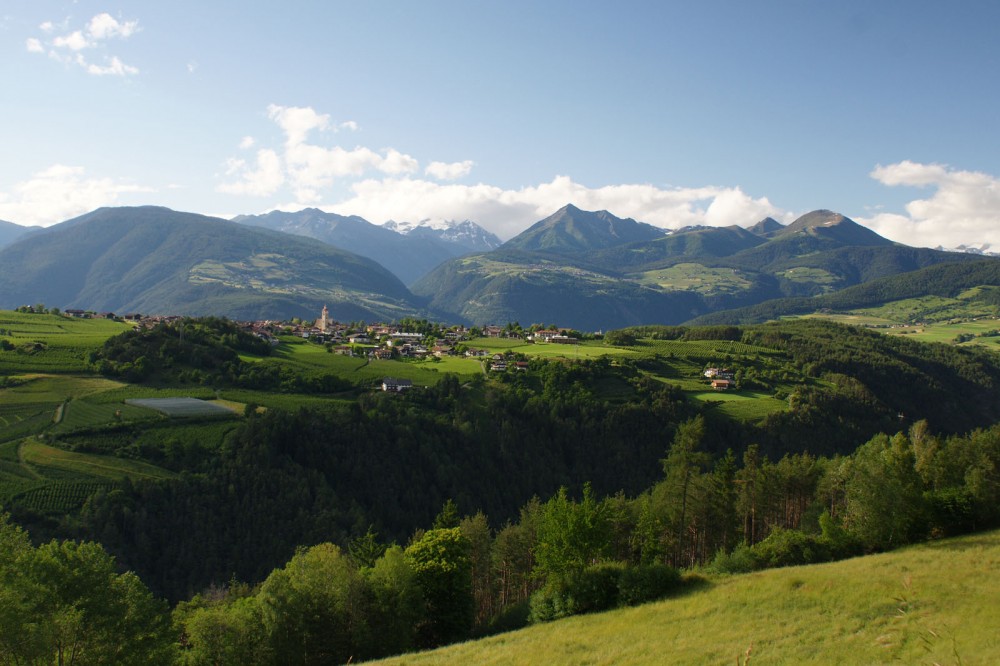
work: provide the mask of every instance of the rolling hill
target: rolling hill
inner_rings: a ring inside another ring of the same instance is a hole
[[[412,286],[414,293],[428,298],[435,309],[454,312],[476,323],[515,321],[525,323],[552,322],[587,330],[601,330],[645,323],[676,324],[712,312],[750,306],[777,298],[815,296],[886,276],[912,271],[943,262],[966,262],[978,259],[973,255],[912,248],[889,241],[840,214],[821,210],[804,215],[786,227],[769,218],[749,228],[692,227],[668,234],[647,225],[614,217],[605,211],[591,214],[568,205],[492,252],[466,256],[441,265]]]
[[[842,311],[880,306],[891,302],[926,296],[954,297],[964,290],[986,285],[1000,286],[1000,259],[985,259],[969,254],[970,260],[933,266],[876,279],[835,292],[808,298],[787,298],[771,300],[743,308],[715,312],[698,317],[688,322],[692,325],[751,324],[787,316],[805,314],[823,310]]]
[[[488,251],[499,246],[501,242],[494,235],[470,221],[434,228],[422,225],[411,226],[395,224],[381,226],[373,224],[358,216],[342,216],[312,208],[294,212],[275,211],[262,215],[235,217],[233,222],[309,237],[376,261],[389,270],[406,284],[410,284],[443,262],[456,257],[478,251]]]
[[[325,303],[338,320],[391,319],[425,312],[420,303],[395,276],[374,261],[313,240],[218,219],[156,207],[104,208],[49,228],[0,250],[0,308],[40,302],[60,307],[106,311],[202,315],[213,314],[242,319],[314,317]]]
[[[800,664],[948,663],[987,664],[996,660],[994,609],[996,595],[1000,592],[996,571],[1000,548],[1000,533],[994,531],[910,547],[893,552],[825,564],[785,568],[715,579],[681,596],[636,607],[564,619],[424,653],[407,654],[374,663],[389,665],[450,664],[515,665],[544,664],[584,664],[607,665],[763,663]]]

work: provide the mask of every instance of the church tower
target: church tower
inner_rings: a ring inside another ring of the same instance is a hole
[[[322,310],[321,316],[318,327],[323,333],[327,332],[328,326],[328,309],[325,304]]]

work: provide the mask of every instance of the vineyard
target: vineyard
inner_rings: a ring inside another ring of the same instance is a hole
[[[4,331],[3,337],[14,349],[0,350],[0,374],[19,374],[27,372],[42,372],[56,374],[69,374],[89,371],[88,354],[111,336],[129,330],[129,325],[109,320],[80,320],[58,315],[42,314],[29,314],[5,311],[0,311],[0,330]]]
[[[23,507],[40,513],[51,514],[63,514],[78,509],[94,493],[101,489],[111,489],[115,483],[103,481],[68,481],[52,483],[33,488],[10,498]]]
[[[20,455],[22,463],[42,476],[60,479],[70,479],[84,477],[116,481],[132,478],[167,478],[174,475],[160,467],[136,460],[66,451],[29,438],[21,444]]]

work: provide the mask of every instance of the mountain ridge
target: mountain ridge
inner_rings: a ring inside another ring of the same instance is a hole
[[[411,284],[444,261],[473,252],[492,249],[499,245],[499,239],[469,220],[440,230],[426,229],[419,225],[408,227],[406,233],[402,233],[394,226],[374,224],[358,216],[344,216],[314,208],[308,208],[296,212],[274,211],[261,215],[243,215],[232,218],[234,222],[312,238],[374,260],[392,272],[406,284]]]
[[[311,317],[328,303],[335,316],[346,320],[411,316],[424,311],[422,305],[394,275],[372,260],[310,239],[162,207],[103,208],[54,226],[0,250],[0,306],[9,307],[38,302],[103,311],[202,315],[213,314],[245,319]]]

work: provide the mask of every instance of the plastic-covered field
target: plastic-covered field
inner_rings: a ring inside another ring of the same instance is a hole
[[[126,399],[127,404],[150,408],[172,418],[211,417],[232,417],[235,413],[230,408],[195,398],[173,397],[169,398]]]

